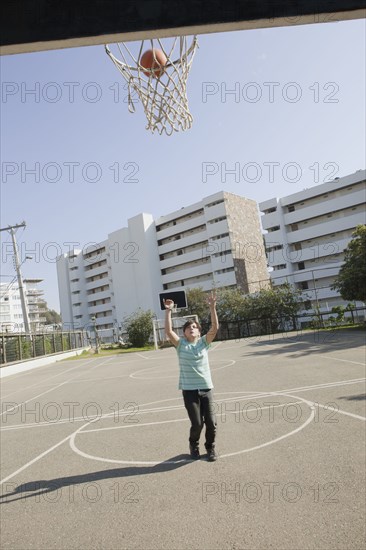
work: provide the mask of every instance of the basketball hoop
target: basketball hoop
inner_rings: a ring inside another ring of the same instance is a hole
[[[135,106],[132,98],[133,92],[137,93],[142,104],[148,121],[146,129],[163,134],[170,135],[175,131],[184,131],[192,127],[193,118],[189,110],[186,89],[187,79],[198,44],[197,37],[193,36],[190,45],[188,45],[188,37],[183,36],[170,39],[164,39],[165,44],[159,39],[143,40],[134,54],[125,42],[115,44],[116,55],[112,53],[110,44],[105,46],[106,52],[127,82],[128,86],[128,107],[130,112],[135,112]],[[148,65],[144,60],[149,57]],[[115,56],[119,55],[120,59]]]

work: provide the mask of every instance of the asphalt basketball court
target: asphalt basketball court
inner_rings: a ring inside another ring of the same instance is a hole
[[[355,330],[266,336],[238,341],[214,342],[210,351],[218,424],[217,448],[220,456],[218,462],[191,461],[188,454],[188,422],[180,393],[177,389],[178,368],[175,349],[66,361],[2,378],[1,479],[1,549],[268,549],[358,549],[363,548],[365,533],[365,399],[364,332]]]

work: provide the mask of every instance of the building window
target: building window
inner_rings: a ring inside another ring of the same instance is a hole
[[[303,290],[307,290],[309,287],[308,282],[306,281],[302,281],[300,284],[300,288]]]
[[[220,200],[215,201],[206,205],[207,208],[213,207],[213,206],[224,203],[224,199],[220,199]]]
[[[294,212],[295,211],[295,207],[294,205],[290,205],[289,204],[288,209],[289,214],[290,212]]]
[[[303,270],[305,269],[305,265],[304,262],[299,262],[298,265],[298,270]]]
[[[225,220],[228,218],[225,216],[221,216],[223,217],[216,218],[208,221],[209,224],[212,224],[217,223],[221,221]]]

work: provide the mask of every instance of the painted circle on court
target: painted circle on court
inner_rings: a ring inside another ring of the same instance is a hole
[[[101,457],[87,453],[78,448],[75,441],[78,435],[115,429],[140,428],[146,426],[152,426],[160,424],[170,424],[180,422],[188,421],[188,415],[185,418],[140,424],[88,430],[83,429],[93,423],[93,420],[82,425],[77,431],[73,433],[69,441],[71,449],[77,454],[85,458],[107,463],[151,466],[163,463],[168,464],[175,464],[183,462],[191,462],[191,459],[184,459],[173,461],[156,460],[152,461],[123,460]],[[310,411],[309,417],[299,426],[293,430],[285,434],[274,439],[252,447],[229,453],[219,454],[219,459],[227,458],[254,451],[276,443],[301,431],[312,421],[315,415],[315,403],[304,398],[286,393],[276,392],[220,392],[217,394],[242,394],[237,399],[241,400],[246,398],[245,394],[253,394],[257,397],[279,396],[284,397],[290,397],[301,401],[309,407]],[[140,406],[144,406],[182,399],[178,397],[144,404]],[[157,409],[156,412],[168,412],[177,408],[166,407],[161,409]],[[99,418],[98,420],[110,417],[115,413],[109,413]],[[144,412],[140,410],[140,414]]]
[[[170,372],[174,367],[169,366],[165,367],[159,366],[151,367],[139,370],[134,372],[129,375],[130,378],[141,380],[153,380],[160,379],[177,378],[178,374],[177,373],[161,376],[152,375],[150,376],[139,375],[142,373],[152,373],[158,371],[169,369]],[[225,361],[227,360],[214,360],[210,360],[210,364],[221,363],[225,363],[224,365],[216,368],[210,368],[211,372],[215,372],[234,365],[237,362],[234,360]]]

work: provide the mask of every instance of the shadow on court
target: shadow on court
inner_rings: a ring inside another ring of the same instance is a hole
[[[169,472],[196,462],[191,460],[189,454],[181,454],[153,466],[145,466],[118,468],[107,470],[103,470],[90,473],[47,480],[40,480],[23,483],[11,492],[0,495],[0,504],[9,504],[18,500],[23,500],[28,498],[32,498],[59,490],[65,487],[76,485],[87,484],[104,480],[130,477]],[[16,497],[8,500],[11,497]]]
[[[307,356],[312,353],[319,354],[324,354],[342,350],[349,350],[353,348],[359,348],[365,341],[365,331],[348,331],[330,330],[328,331],[316,331],[310,334],[294,333],[276,334],[264,337],[258,336],[256,341],[254,341],[255,347],[251,352],[243,354],[243,356],[268,356],[268,346],[271,346],[270,354],[275,355],[294,354],[295,357]]]
[[[349,401],[359,401],[366,400],[366,394],[358,394],[360,395],[346,396],[341,396],[337,398],[339,399],[343,399]]]

